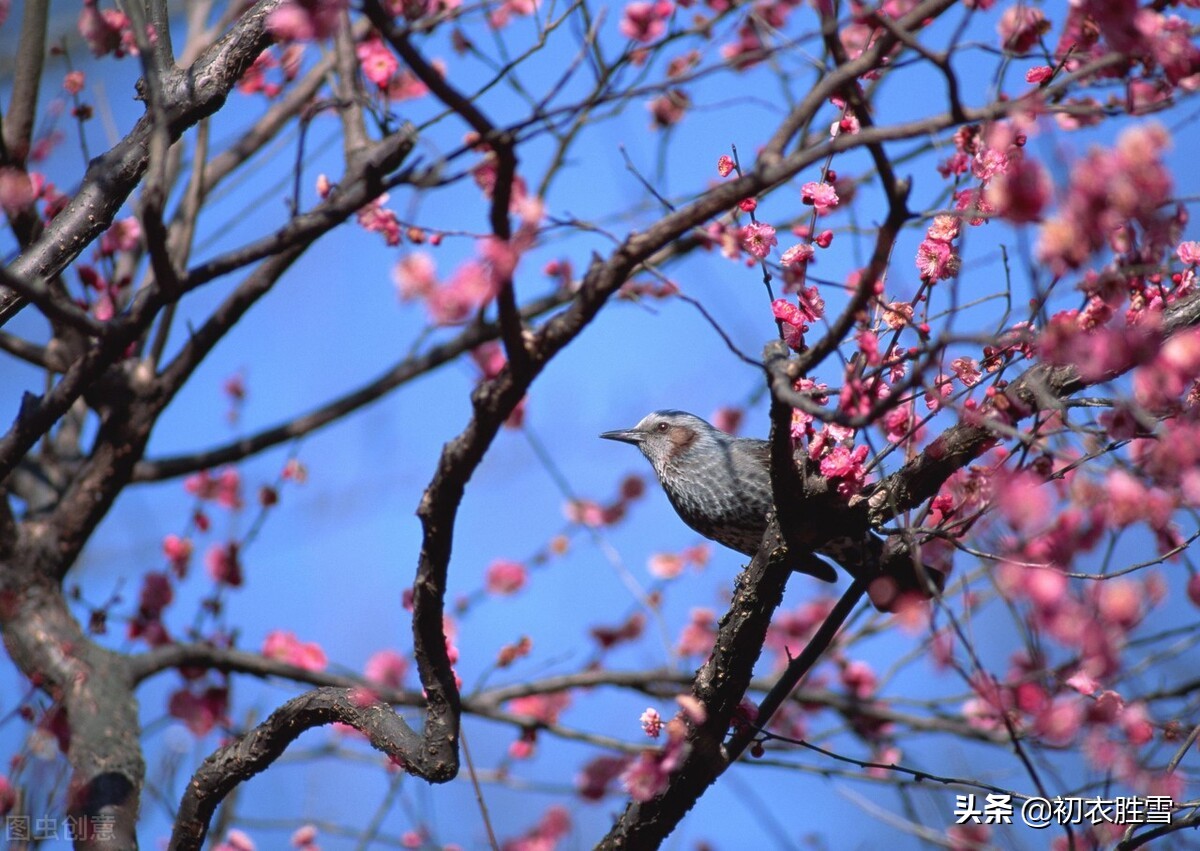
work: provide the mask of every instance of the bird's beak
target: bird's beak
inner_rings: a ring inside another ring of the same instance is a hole
[[[624,429],[605,432],[599,435],[601,439],[606,439],[628,443],[636,445],[641,443],[645,437],[645,433],[634,429]]]

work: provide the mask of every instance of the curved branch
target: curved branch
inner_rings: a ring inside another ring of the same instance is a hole
[[[457,767],[448,765],[439,754],[427,752],[422,738],[386,704],[376,701],[365,704],[351,689],[320,688],[286,702],[261,724],[235,741],[212,754],[194,774],[183,796],[169,845],[170,851],[192,851],[202,847],[212,815],[219,804],[234,787],[269,767],[300,734],[315,727],[337,722],[348,724],[364,734],[373,747],[403,765],[405,770],[434,782],[443,782],[453,777]]]

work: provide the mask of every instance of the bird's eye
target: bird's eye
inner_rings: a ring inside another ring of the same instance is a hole
[[[665,422],[661,422],[657,424],[656,428],[658,432],[663,433],[668,432],[669,424]]]

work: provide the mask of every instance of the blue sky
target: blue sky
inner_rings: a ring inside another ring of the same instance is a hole
[[[465,425],[476,370],[456,361],[292,447],[279,447],[241,465],[248,492],[276,477],[290,451],[297,451],[311,478],[302,486],[289,486],[245,556],[246,586],[226,596],[227,620],[239,629],[238,646],[257,650],[269,630],[286,629],[325,648],[333,669],[359,670],[373,651],[410,648],[409,620],[399,601],[412,576],[421,533],[414,512],[442,445]],[[150,444],[149,458],[204,448],[288,419],[374,377],[407,352],[426,325],[421,306],[398,304],[389,273],[400,252],[349,224],[308,252],[213,353],[161,421]],[[613,305],[538,379],[528,404],[528,424],[578,496],[609,501],[623,476],[650,470],[630,448],[598,441],[599,431],[631,425],[652,408],[684,408],[706,417],[721,405],[742,405],[759,390],[758,372],[738,362],[695,309],[675,302]],[[620,235],[631,225],[606,218],[642,204],[639,225],[658,213],[622,160],[621,147],[663,194],[692,193],[716,178],[715,159],[735,143],[747,161],[765,140],[782,105],[774,87],[750,90],[727,78],[713,83],[669,141],[648,129],[649,117],[637,104],[586,134],[547,202],[550,215],[600,221]],[[706,794],[665,847],[689,848],[703,838],[722,848],[747,847],[915,847],[916,841],[865,812],[856,794],[898,813],[895,794],[876,786],[770,767],[746,767]],[[484,601],[461,623],[459,670],[469,687],[490,664],[498,648],[525,633],[533,639],[534,655],[489,682],[508,682],[576,669],[591,655],[588,627],[620,622],[637,603],[602,549],[576,530],[569,554],[534,574],[528,588],[512,599]],[[493,558],[529,558],[564,528],[563,496],[521,432],[504,431],[472,480],[459,516],[448,599],[477,591]],[[71,574],[92,603],[119,592],[111,640],[123,648],[121,615],[133,608],[143,572],[162,569],[161,538],[185,530],[193,502],[178,482],[127,489]],[[305,752],[343,739],[326,728],[305,734],[281,764],[239,790],[238,813],[260,819],[329,820],[360,827],[371,819],[392,781],[371,762],[302,759]],[[165,715],[165,696],[179,686],[179,675],[167,672],[140,691],[150,780],[166,797],[144,796],[142,844],[153,848],[170,830],[166,814],[191,770],[215,746],[215,736],[198,742]],[[684,292],[703,302],[742,351],[755,355],[775,331],[758,273],[703,252],[670,270]],[[195,259],[202,260],[283,224],[294,140],[254,163],[250,176],[205,213]],[[534,759],[510,767],[518,787],[484,786],[499,836],[513,836],[530,826],[595,749],[544,738]],[[441,789],[404,777],[382,823],[392,837],[423,822],[438,840],[479,847],[484,832],[465,776]],[[602,535],[636,580],[649,585],[646,558],[698,542],[653,486],[623,523]],[[677,579],[667,590],[662,617],[672,643],[694,606],[723,607],[742,557],[716,547],[707,571]],[[912,742],[907,764],[1029,788],[1018,762],[1001,750]],[[637,742],[637,718],[648,699],[609,691],[578,695],[563,721],[578,728]],[[466,181],[414,208],[421,225],[484,232],[487,210],[475,186]],[[999,290],[997,240],[1018,244],[998,223],[971,233],[961,281],[965,298]],[[200,557],[208,541],[245,530],[250,520],[212,508],[213,523],[167,620],[182,632],[209,588]],[[132,126],[140,107],[131,99],[134,63],[93,62],[77,49],[72,56],[104,90],[119,133]],[[547,258],[569,255],[578,270],[608,243],[599,236],[573,236],[526,257],[516,280],[520,297],[548,288],[538,269]],[[911,116],[942,90],[935,74],[900,74],[879,101],[879,123]],[[9,664],[0,671],[0,755],[19,751],[28,729],[10,714],[26,689]],[[239,725],[260,719],[296,688],[267,686],[238,676],[232,718]],[[565,847],[590,847],[624,802],[581,803],[567,796],[576,827]],[[516,734],[510,728],[468,719],[466,731],[477,767],[495,766]],[[845,212],[829,219],[840,234],[816,273],[840,281],[871,238],[855,244]],[[917,286],[915,229],[896,248],[888,293],[907,298]],[[894,629],[865,643],[862,655],[880,670],[918,645],[916,637]],[[609,658],[614,667],[696,666],[670,658],[654,636]],[[945,186],[925,156],[904,168],[915,177],[914,210],[942,204]],[[235,94],[213,128],[216,148],[261,109],[259,100]],[[906,697],[961,689],[961,683],[922,671],[900,678],[888,695]],[[0,385],[14,410],[20,391],[40,392],[36,371],[0,358]],[[197,322],[238,282],[235,274],[185,300],[182,319]],[[1172,164],[1183,167],[1194,135],[1194,106],[1160,119],[1179,128]],[[230,426],[221,384],[242,371],[250,393],[237,425]],[[79,153],[68,141],[44,168],[65,189],[78,173]],[[304,166],[305,203],[312,204],[317,173],[339,174],[336,144]],[[954,792],[933,787],[912,793],[918,812],[949,814]],[[970,103],[982,102],[990,63],[959,62]],[[758,216],[772,222],[797,212],[794,187],[763,200]],[[454,82],[467,88],[482,72],[435,42],[429,53],[448,57]],[[435,253],[441,273],[471,254],[471,240],[450,238]],[[553,45],[524,75],[530,86],[570,59]],[[1032,142],[1039,154],[1110,134],[1049,134]],[[502,85],[480,101],[498,117],[519,107]],[[796,576],[783,606],[794,607],[825,587]],[[465,128],[452,120],[431,131],[438,149],[457,146]],[[532,180],[538,179],[548,146],[539,142],[521,154]],[[289,832],[251,824],[260,848],[281,847]],[[27,310],[8,330],[44,340],[41,324]],[[1001,674],[1011,645],[983,640],[983,651]],[[316,147],[337,131],[333,118],[316,120],[309,143]],[[1175,169],[1180,194],[1196,195],[1197,177],[1185,167]],[[762,403],[751,409],[744,432],[766,434]],[[861,170],[866,158],[852,155],[834,163],[843,174]],[[396,107],[419,122],[433,107],[420,102]],[[102,121],[88,127],[93,153],[105,144]],[[989,303],[964,321],[994,322],[997,308]],[[975,624],[981,636],[1006,630],[998,617]],[[412,198],[396,191],[390,205],[405,217]],[[668,144],[666,180],[654,176],[663,143]],[[883,213],[868,204],[858,214],[864,228]],[[324,834],[322,847],[351,848],[353,841]],[[994,16],[977,25],[980,40],[993,40]],[[1178,565],[1167,568],[1173,593],[1183,589]],[[1195,618],[1175,601],[1163,617]],[[866,752],[843,736],[834,740],[859,757]],[[163,781],[168,757],[179,761],[174,775]],[[1145,555],[1130,538],[1129,560]],[[61,761],[37,768],[51,776]],[[62,75],[51,66],[47,89]],[[615,39],[616,7],[607,31]]]

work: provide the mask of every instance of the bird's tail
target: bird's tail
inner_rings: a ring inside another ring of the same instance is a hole
[[[880,611],[895,612],[916,601],[924,601],[939,595],[945,586],[946,574],[941,570],[923,563],[916,557],[913,549],[899,536],[892,536],[885,540],[870,533],[862,539],[847,537],[833,539],[821,547],[821,553],[837,561],[854,577],[868,581],[868,595],[873,605]]]

